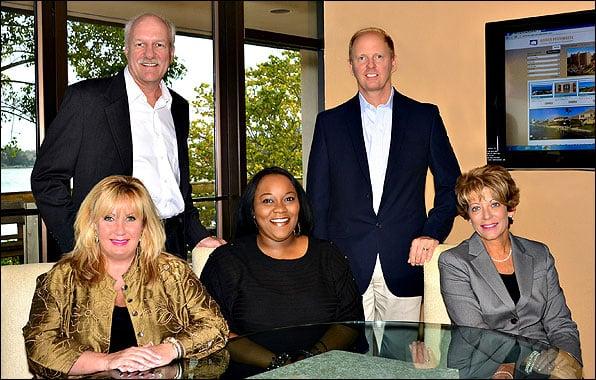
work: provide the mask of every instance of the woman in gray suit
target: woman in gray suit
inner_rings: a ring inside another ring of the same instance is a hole
[[[524,369],[528,372],[549,372],[564,364],[564,360],[572,358],[581,364],[581,353],[577,324],[573,321],[558,279],[553,257],[545,244],[515,236],[508,231],[520,199],[518,188],[507,170],[502,167],[488,165],[473,169],[459,177],[455,188],[459,215],[470,222],[475,232],[458,246],[443,253],[439,258],[441,291],[450,318],[455,325],[484,328],[522,336],[545,342],[558,349],[540,353],[530,354]]]

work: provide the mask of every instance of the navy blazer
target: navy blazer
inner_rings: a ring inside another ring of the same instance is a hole
[[[510,235],[512,255],[520,296],[516,305],[512,299],[488,254],[478,234],[474,233],[471,237],[455,247],[442,253],[439,258],[441,292],[450,318],[454,324],[496,330],[545,342],[570,353],[581,363],[580,341],[576,323],[571,318],[571,314],[560,286],[554,260],[547,246],[542,243]]]
[[[393,98],[393,112],[391,142],[382,197],[377,216],[374,211],[372,201],[372,189],[364,140],[359,99],[358,95],[338,107],[320,113],[317,118],[309,161],[307,183],[307,192],[313,207],[315,218],[314,233],[317,237],[334,241],[349,259],[360,291],[364,293],[370,282],[378,252],[388,288],[394,295],[402,297],[421,296],[423,292],[423,275],[422,266],[413,267],[407,263],[411,243],[414,238],[424,235],[443,241],[451,230],[456,213],[455,182],[461,172],[437,107],[431,104],[420,103],[395,91]],[[433,173],[435,194],[433,207],[427,215],[425,201],[425,187],[428,168]]]
[[[68,87],[56,117],[47,130],[45,138],[40,148],[31,176],[31,188],[41,215],[48,229],[64,254],[74,248],[74,220],[80,205],[93,186],[108,175],[133,175],[133,151],[129,109],[124,76],[124,71],[120,71],[115,77],[84,80]],[[189,106],[185,99],[170,89],[173,100],[171,110],[176,133],[180,174],[180,188],[185,204],[184,219],[186,243],[191,247],[210,234],[200,223],[198,212],[192,202],[192,189],[190,183],[187,139],[189,131]],[[72,193],[70,187],[71,177],[73,181]]]

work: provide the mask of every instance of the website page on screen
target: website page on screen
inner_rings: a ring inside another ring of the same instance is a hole
[[[509,151],[546,150],[586,150],[595,148],[595,60],[595,26],[579,27],[505,33],[505,40],[506,144]]]

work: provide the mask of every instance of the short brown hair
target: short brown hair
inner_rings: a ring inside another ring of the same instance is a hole
[[[475,168],[466,173],[463,173],[457,180],[455,188],[457,199],[457,204],[458,214],[468,221],[469,219],[468,211],[470,198],[474,195],[479,195],[485,187],[489,189],[496,200],[507,206],[508,211],[515,210],[520,200],[520,192],[509,172],[504,167],[496,165],[486,165],[481,167]]]
[[[354,33],[350,40],[349,47],[349,55],[348,59],[350,63],[352,60],[352,56],[353,46],[357,38],[365,34],[372,33],[380,35],[388,46],[390,50],[392,58],[395,57],[395,52],[394,43],[391,37],[383,29],[376,27],[368,27],[359,30]]]

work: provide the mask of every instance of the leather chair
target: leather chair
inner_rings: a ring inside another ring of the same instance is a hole
[[[438,259],[441,253],[446,250],[455,247],[455,245],[439,244],[435,249],[431,260],[424,265],[424,293],[423,314],[424,322],[442,324],[450,324],[451,322],[446,310],[442,297],[440,289],[440,277],[438,265]]]
[[[446,357],[440,354],[447,352],[451,337],[449,331],[442,331],[438,324],[451,324],[440,290],[440,275],[438,265],[438,258],[442,252],[456,246],[454,245],[441,244],[436,247],[431,260],[424,265],[424,287],[423,318],[425,323],[424,334],[424,341],[426,345],[433,353],[437,362],[440,367],[446,367]]]
[[[206,263],[209,256],[216,248],[197,247],[192,250],[192,269],[199,278]]]
[[[28,321],[31,304],[36,285],[36,280],[39,275],[51,269],[54,263],[37,263],[33,264],[9,265],[1,265],[1,378],[6,379],[32,378],[33,376],[29,371],[22,329]]]

